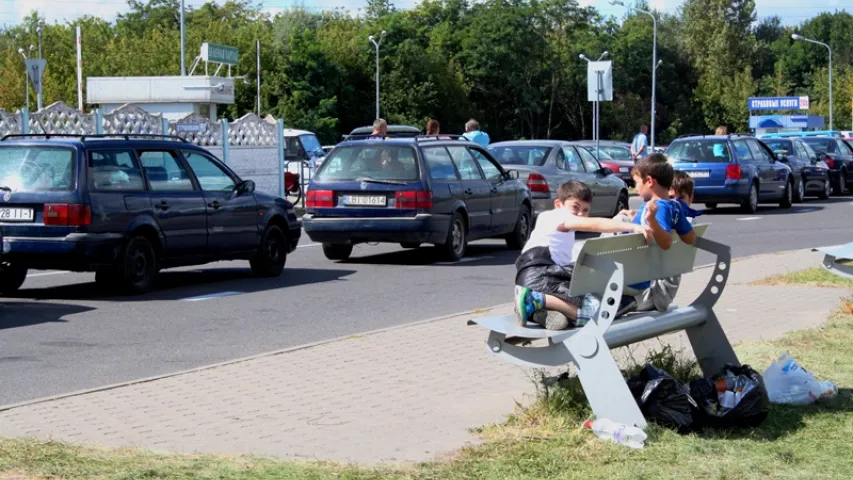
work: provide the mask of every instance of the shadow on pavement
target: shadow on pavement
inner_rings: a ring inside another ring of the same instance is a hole
[[[379,253],[371,255],[371,248],[367,246],[357,246],[354,250],[351,258],[345,261],[339,262],[339,265],[388,265],[411,266],[464,266],[468,267],[475,266],[490,266],[513,265],[520,251],[509,250],[503,245],[498,244],[488,245],[469,244],[464,258],[457,262],[451,262],[442,256],[441,251],[428,244],[416,249],[401,249],[396,251]]]
[[[807,197],[805,201],[801,203],[795,203],[792,208],[782,208],[777,205],[771,204],[760,204],[758,210],[755,214],[750,214],[744,211],[740,206],[733,204],[721,204],[717,208],[711,209],[704,208],[704,204],[699,203],[694,205],[694,208],[701,210],[705,209],[706,215],[733,215],[742,216],[765,215],[780,215],[803,214],[823,210],[829,206],[836,204],[850,203],[853,199],[850,195],[849,196],[834,197],[824,200],[818,200]]]
[[[58,299],[71,300],[94,299],[125,302],[138,302],[164,300],[176,300],[230,291],[242,293],[252,293],[296,286],[322,283],[341,279],[353,274],[354,270],[336,269],[320,269],[286,268],[279,278],[255,278],[249,268],[214,268],[201,270],[162,271],[158,277],[154,290],[145,295],[133,296],[122,296],[104,292],[100,286],[93,282],[36,289],[22,289],[9,297],[32,299]]]
[[[24,302],[0,300],[0,330],[29,326],[46,323],[65,323],[69,322],[64,317],[93,310],[94,308],[85,306],[65,304],[34,302]]]

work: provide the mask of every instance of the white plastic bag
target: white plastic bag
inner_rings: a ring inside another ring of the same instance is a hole
[[[808,405],[821,400],[825,400],[836,396],[838,392],[837,387],[831,382],[816,380],[812,374],[801,367],[789,354],[785,353],[778,359],[764,372],[763,377],[771,403],[795,405]]]

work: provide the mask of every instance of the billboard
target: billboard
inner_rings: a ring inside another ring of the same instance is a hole
[[[801,96],[799,97],[750,97],[748,100],[748,108],[750,111],[765,110],[809,110],[809,96]]]

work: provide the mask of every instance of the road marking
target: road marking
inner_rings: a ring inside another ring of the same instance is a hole
[[[244,292],[232,291],[226,291],[224,292],[220,292],[206,295],[184,298],[180,300],[184,301],[188,301],[193,302],[206,300],[228,296],[238,295]]]
[[[763,217],[742,217],[744,218],[739,218],[736,220],[741,221],[749,221],[761,219]]]

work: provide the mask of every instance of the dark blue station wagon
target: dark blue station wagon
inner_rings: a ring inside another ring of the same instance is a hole
[[[0,292],[13,292],[23,284],[29,268],[96,272],[96,281],[104,286],[117,287],[129,294],[149,291],[160,269],[234,259],[249,259],[253,273],[260,276],[280,276],[288,254],[296,248],[301,232],[292,204],[283,199],[257,192],[253,181],[244,180],[204,149],[177,139],[135,137],[18,135],[4,137],[0,144],[0,227],[3,233],[0,273]]]
[[[405,248],[416,248],[425,243],[436,245],[449,260],[455,261],[463,257],[469,241],[486,238],[504,238],[510,248],[521,249],[526,242],[531,229],[532,207],[528,189],[518,178],[518,172],[504,169],[486,150],[473,143],[449,136],[403,138],[372,138],[342,142],[330,152],[310,183],[306,198],[306,213],[303,217],[303,228],[311,240],[322,243],[325,255],[331,260],[344,260],[350,256],[355,244],[373,242],[399,243]]]

